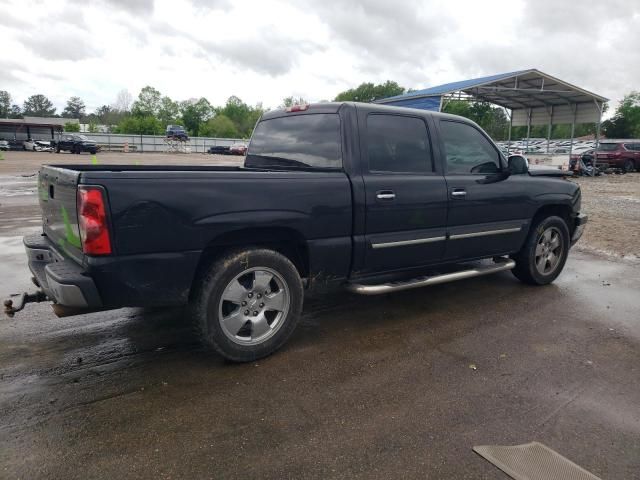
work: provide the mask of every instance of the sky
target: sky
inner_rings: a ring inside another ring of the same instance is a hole
[[[117,93],[125,88],[136,98],[141,88],[149,84],[175,100],[205,97],[214,105],[222,105],[233,94],[252,106],[261,101],[265,107],[277,107],[285,97],[294,96],[313,101],[330,100],[342,91],[365,82],[395,81],[404,87],[418,89],[463,79],[530,68],[535,68],[611,99],[612,108],[630,90],[640,90],[640,0],[464,0],[289,0],[56,0],[0,0],[0,34],[4,52],[0,67],[0,90],[7,90],[19,105],[29,96],[40,92],[50,98],[61,112],[69,96],[80,96],[90,112],[101,105],[114,103]]]

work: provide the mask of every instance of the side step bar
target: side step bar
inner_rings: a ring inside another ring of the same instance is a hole
[[[490,274],[513,269],[515,266],[515,260],[504,258],[499,258],[494,260],[495,264],[485,265],[481,265],[473,268],[450,273],[432,276],[425,276],[409,280],[372,285],[362,284],[348,284],[347,289],[352,292],[364,295],[375,295],[417,288],[432,285],[450,282]]]

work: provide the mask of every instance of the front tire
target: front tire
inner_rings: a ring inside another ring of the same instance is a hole
[[[303,302],[303,289],[301,279],[296,268],[288,258],[272,250],[257,248],[230,251],[215,261],[198,283],[191,305],[192,315],[202,342],[229,360],[236,362],[249,362],[267,356],[279,349],[293,333],[301,313]]]
[[[533,285],[545,285],[554,281],[562,271],[566,262],[570,246],[570,235],[566,222],[559,216],[550,216],[541,219],[533,224],[523,248],[512,258],[516,261],[516,265],[512,272],[522,282]]]
[[[635,165],[633,161],[634,160],[629,159],[627,160],[626,160],[624,164],[623,169],[625,173],[630,173],[635,171]]]

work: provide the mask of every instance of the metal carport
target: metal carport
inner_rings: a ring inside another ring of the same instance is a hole
[[[30,117],[28,116],[21,119],[0,119],[0,139],[25,140],[29,138],[42,139],[50,138],[55,139],[55,133],[63,132],[65,123],[79,123],[78,119],[47,117]]]
[[[588,91],[535,69],[529,69],[449,83],[392,97],[376,100],[377,103],[415,108],[426,110],[441,111],[450,100],[477,101],[485,101],[502,107],[509,111],[510,124],[509,131],[509,143],[511,139],[511,130],[513,126],[527,126],[527,140],[532,125],[548,125],[547,146],[553,124],[571,124],[571,139],[573,140],[576,123],[596,123],[596,145],[598,144],[603,108],[608,99]]]

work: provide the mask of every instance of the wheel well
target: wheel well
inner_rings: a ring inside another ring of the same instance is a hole
[[[573,233],[574,227],[573,222],[571,222],[571,208],[566,205],[544,205],[537,211],[533,219],[533,224],[537,223],[540,219],[545,218],[551,216],[558,216],[564,219],[566,223],[569,230],[570,235],[574,234]]]
[[[211,264],[220,256],[232,248],[245,247],[268,248],[278,252],[287,257],[294,265],[302,278],[309,276],[309,255],[306,240],[297,232],[293,229],[272,227],[274,228],[250,228],[238,230],[220,235],[207,244],[202,253],[194,277],[194,281],[204,275]]]

